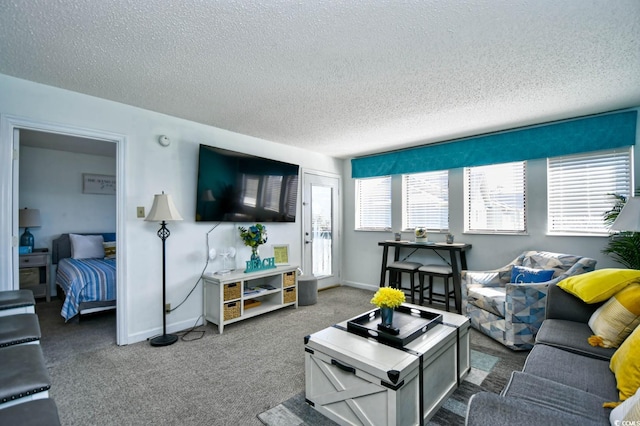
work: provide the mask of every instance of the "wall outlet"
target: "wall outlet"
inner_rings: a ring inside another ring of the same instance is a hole
[[[145,216],[145,211],[144,207],[137,207],[137,217],[140,218],[144,218]]]
[[[171,304],[169,303],[168,302],[165,306],[165,312],[170,313],[171,309]]]

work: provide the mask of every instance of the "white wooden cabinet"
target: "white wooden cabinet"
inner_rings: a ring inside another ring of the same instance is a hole
[[[237,271],[224,275],[209,273],[203,274],[204,304],[204,314],[206,320],[218,326],[219,334],[223,333],[224,326],[242,320],[285,307],[298,305],[297,282],[297,266],[281,266],[273,269],[255,272],[245,273]]]

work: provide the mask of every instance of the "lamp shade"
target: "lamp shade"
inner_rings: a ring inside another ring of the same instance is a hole
[[[215,198],[211,189],[206,189],[202,194],[202,201],[207,201],[211,202],[212,201],[216,201],[216,198]]]
[[[611,227],[611,230],[627,231],[640,232],[640,197],[631,197],[630,196]]]
[[[174,204],[171,196],[163,193],[154,195],[154,201],[150,213],[145,219],[145,221],[179,221],[183,219]]]
[[[23,228],[40,227],[41,225],[40,211],[37,209],[31,209],[25,208],[19,210],[19,227]]]

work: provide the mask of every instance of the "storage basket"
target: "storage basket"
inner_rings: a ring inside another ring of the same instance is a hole
[[[224,284],[223,293],[223,300],[227,301],[228,300],[239,299],[241,296],[241,282],[236,282],[234,283]]]
[[[229,303],[225,303],[224,306],[224,319],[225,321],[240,317],[241,311],[241,307],[239,302],[231,302]]]
[[[283,287],[287,287],[295,285],[295,272],[286,272],[288,273],[284,273],[284,278],[283,276],[284,282],[284,283]]]
[[[288,288],[284,289],[283,298],[284,296],[284,303],[288,303],[295,302],[296,300],[296,288],[294,287],[290,287],[292,288]]]
[[[20,268],[19,271],[19,275],[20,285],[25,286],[36,285],[40,283],[40,275],[39,268]]]

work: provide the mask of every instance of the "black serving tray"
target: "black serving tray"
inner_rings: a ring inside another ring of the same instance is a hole
[[[399,329],[399,334],[390,333],[378,328],[378,324],[381,322],[380,309],[375,309],[360,316],[352,319],[347,322],[347,331],[365,337],[372,338],[382,343],[396,347],[403,347],[437,325],[442,323],[442,315],[417,308],[402,305],[394,309],[393,323],[393,327]]]

